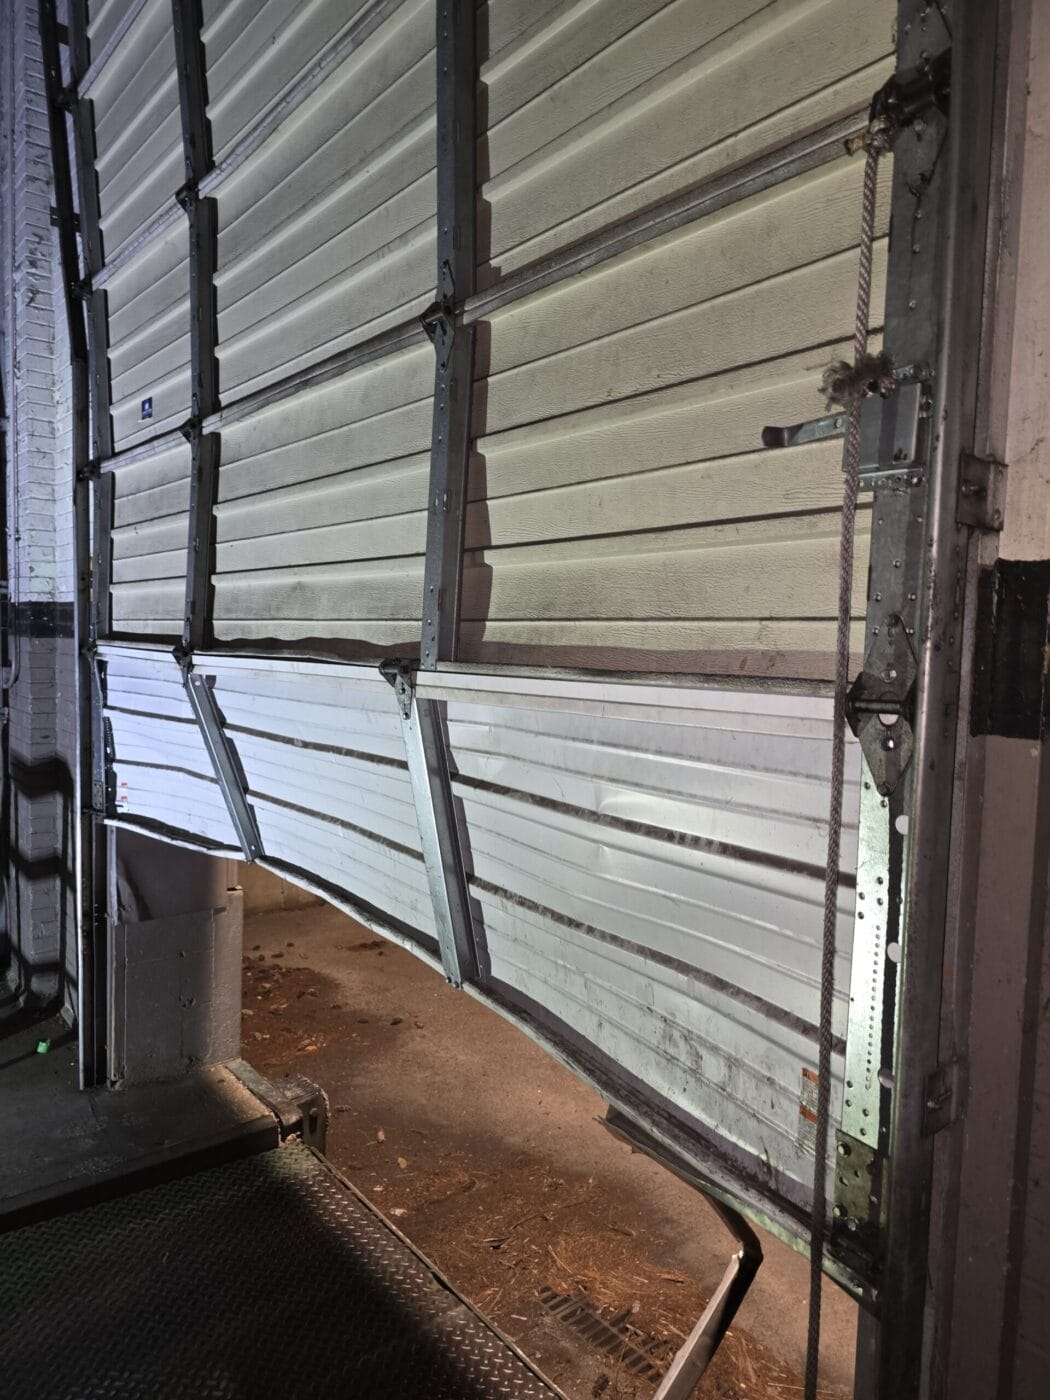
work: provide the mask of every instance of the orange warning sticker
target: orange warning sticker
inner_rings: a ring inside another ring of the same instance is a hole
[[[801,1087],[799,1107],[798,1145],[802,1151],[812,1153],[815,1149],[815,1138],[817,1118],[817,1095],[819,1076],[815,1071],[803,1066],[801,1073]]]

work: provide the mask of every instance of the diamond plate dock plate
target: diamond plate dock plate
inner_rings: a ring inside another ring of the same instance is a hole
[[[270,1397],[390,1397],[395,1400],[486,1400],[497,1397],[549,1400],[557,1394],[351,1189],[307,1148],[291,1145],[7,1234],[0,1242],[0,1310],[8,1337],[1,1388],[6,1400],[260,1400]]]

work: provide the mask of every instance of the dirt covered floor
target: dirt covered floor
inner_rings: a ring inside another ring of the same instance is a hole
[[[654,1393],[655,1371],[671,1359],[717,1285],[734,1245],[704,1200],[656,1164],[616,1140],[597,1122],[605,1108],[596,1095],[503,1019],[450,987],[427,966],[324,904],[247,917],[245,927],[243,1044],[245,1058],[271,1078],[302,1072],[326,1090],[332,1106],[327,1155],[445,1274],[573,1400],[639,1400]],[[766,1262],[698,1394],[723,1400],[800,1400],[805,1335],[806,1261],[772,1239],[763,1238]],[[824,1390],[828,1398],[850,1395],[855,1314],[850,1301],[830,1284],[825,1289]],[[627,1334],[648,1377],[551,1312],[544,1299],[573,1296]]]

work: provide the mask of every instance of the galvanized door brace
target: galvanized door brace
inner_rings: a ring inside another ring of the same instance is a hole
[[[182,430],[191,448],[191,462],[187,570],[182,652],[187,655],[207,645],[211,634],[210,596],[214,539],[214,512],[218,479],[219,437],[203,430],[203,421],[219,409],[219,377],[216,351],[217,317],[215,281],[218,225],[217,201],[200,195],[200,185],[214,165],[207,105],[206,65],[200,0],[171,0],[183,143],[185,182],[175,196],[188,217],[189,243],[191,386],[190,416]]]
[[[464,529],[470,451],[475,327],[463,323],[462,306],[475,290],[475,172],[476,6],[472,0],[439,0],[437,11],[437,289],[435,301],[422,316],[422,324],[435,349],[435,379],[420,664],[426,671],[456,659],[462,590]],[[444,972],[456,987],[479,976],[478,945],[441,716],[436,702],[418,698],[412,666],[393,660],[380,668],[397,693],[413,794]]]
[[[394,688],[402,723],[409,774],[420,833],[422,853],[431,896],[443,969],[450,983],[457,987],[477,978],[479,970],[477,942],[449,770],[449,758],[438,701],[420,698],[416,690],[416,675],[411,666],[398,662],[387,662],[380,670]]]
[[[189,662],[185,661],[182,669],[185,688],[245,860],[251,862],[261,859],[265,854],[255,814],[247,796],[247,786],[235,749],[225,731],[213,688],[207,676],[193,669]]]
[[[54,0],[40,0],[38,13],[47,99],[55,199],[53,219],[57,227],[68,324],[71,362],[72,474],[77,595],[74,611],[74,643],[77,654],[77,713],[81,755],[76,774],[78,849],[78,996],[77,1017],[79,1076],[82,1088],[105,1081],[107,1065],[108,832],[106,828],[107,788],[97,755],[104,753],[101,680],[94,666],[94,644],[105,628],[108,611],[108,569],[112,500],[111,483],[100,481],[96,465],[101,454],[111,450],[105,300],[90,281],[102,263],[94,166],[94,127],[92,105],[76,96],[76,82],[87,66],[87,43],[83,0],[71,2],[68,28],[58,25]],[[71,114],[75,141],[80,209],[74,195],[73,160],[68,137],[67,114]],[[64,82],[62,46],[69,48],[70,84]]]

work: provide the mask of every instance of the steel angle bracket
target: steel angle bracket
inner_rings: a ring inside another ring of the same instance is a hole
[[[379,671],[394,688],[402,723],[409,774],[420,835],[422,853],[433,906],[442,965],[449,983],[457,987],[477,979],[479,968],[476,933],[451,784],[448,752],[438,702],[420,698],[416,690],[416,674],[412,666],[396,660],[382,663]]]
[[[881,1243],[883,1190],[882,1181],[885,1157],[875,1146],[840,1130],[836,1134],[835,1183],[832,1234],[845,1254],[856,1252],[870,1259],[877,1255]]]
[[[181,662],[184,687],[203,739],[214,772],[246,862],[251,863],[263,857],[265,853],[254,810],[248,800],[246,785],[235,750],[224,729],[221,716],[209,678],[194,669],[187,658]]]

